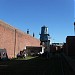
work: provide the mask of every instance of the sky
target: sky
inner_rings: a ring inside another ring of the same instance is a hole
[[[39,39],[40,38],[39,34],[41,31],[41,27],[44,26],[44,25],[48,27],[48,32],[50,35],[52,44],[53,43],[57,42],[61,43],[66,42],[66,37],[69,36],[73,36],[75,35],[74,32],[74,27],[73,23],[74,23],[75,12],[74,8],[75,10],[75,0],[0,0],[0,20],[1,20],[20,30],[24,32],[28,31],[26,30],[29,29],[30,33],[30,35],[32,35],[34,31],[35,37]]]

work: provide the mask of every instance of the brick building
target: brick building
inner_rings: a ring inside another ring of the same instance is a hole
[[[68,56],[75,56],[75,36],[67,36],[66,41],[66,51]]]
[[[16,56],[17,53],[22,50],[27,46],[40,46],[40,40],[37,39],[28,34],[25,33],[15,28],[4,22],[0,20],[0,48],[3,49],[5,48],[7,50],[7,54],[9,58],[13,58],[12,57]]]

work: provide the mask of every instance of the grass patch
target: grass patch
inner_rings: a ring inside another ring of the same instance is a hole
[[[32,59],[37,57],[35,56],[36,57],[29,56],[24,57],[26,58],[14,58],[10,60],[27,60]]]

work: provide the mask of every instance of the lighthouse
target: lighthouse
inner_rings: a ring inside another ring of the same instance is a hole
[[[45,26],[41,27],[41,28],[40,41],[41,41],[40,45],[43,45],[45,47],[45,51],[50,51],[50,35],[48,33],[48,27]]]

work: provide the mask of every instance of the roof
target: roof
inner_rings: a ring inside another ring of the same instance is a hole
[[[49,28],[45,26],[45,25],[43,26],[41,27],[43,28]]]

